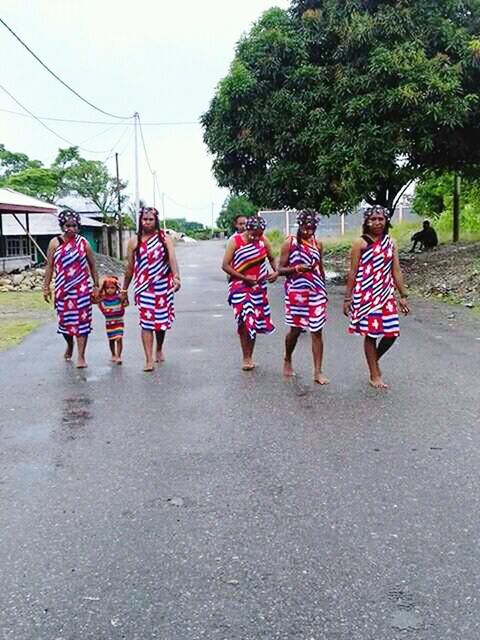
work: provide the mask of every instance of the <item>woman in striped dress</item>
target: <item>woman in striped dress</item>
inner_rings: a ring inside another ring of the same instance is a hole
[[[151,372],[154,368],[153,347],[155,333],[156,341],[156,362],[164,361],[163,347],[166,331],[171,328],[174,320],[174,292],[178,291],[181,285],[178,266],[172,241],[160,228],[158,211],[153,208],[141,208],[137,236],[130,239],[128,246],[127,268],[125,274],[121,297],[123,303],[128,303],[127,291],[133,277],[135,302],[139,309],[142,342],[145,355],[145,364],[144,371]]]
[[[292,356],[302,330],[309,330],[311,334],[314,371],[314,381],[322,386],[330,383],[322,372],[323,348],[322,331],[326,321],[327,297],[322,257],[323,249],[322,244],[314,238],[319,219],[315,211],[305,210],[297,214],[298,235],[288,238],[282,247],[279,266],[279,275],[286,275],[285,290],[285,322],[290,328],[285,340],[284,376],[295,376],[292,364]]]
[[[365,337],[364,348],[370,375],[369,380],[370,385],[377,389],[388,388],[383,380],[378,361],[391,347],[400,333],[395,288],[400,292],[399,307],[405,315],[410,311],[396,246],[388,233],[390,226],[390,211],[378,205],[367,209],[364,213],[363,235],[353,243],[351,257],[351,267],[348,277],[344,305],[344,312],[349,318],[349,332]]]
[[[267,295],[267,282],[273,283],[278,276],[275,267],[275,263],[268,240],[263,236],[266,226],[265,220],[259,216],[250,216],[246,222],[246,229],[243,233],[235,234],[230,240],[227,246],[223,261],[222,268],[229,276],[229,292],[228,301],[234,311],[243,356],[242,367],[244,371],[253,370],[256,366],[253,360],[253,353],[257,334],[271,334],[275,329],[271,321],[270,308]],[[271,264],[272,272],[268,273],[267,261]]]
[[[58,318],[58,331],[65,339],[67,346],[64,356],[65,360],[70,361],[73,355],[75,337],[77,345],[77,368],[83,368],[87,366],[85,354],[88,336],[91,331],[92,307],[92,279],[93,281],[93,296],[98,293],[98,277],[93,252],[87,240],[79,234],[80,220],[79,214],[71,210],[60,211],[58,218],[59,224],[63,233],[50,241],[47,253],[47,262],[43,290],[44,298],[49,303],[51,299],[50,283],[54,275],[54,303]]]

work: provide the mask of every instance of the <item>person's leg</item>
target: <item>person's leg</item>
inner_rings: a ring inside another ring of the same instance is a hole
[[[114,340],[110,340],[109,338],[109,346],[111,353],[111,358],[112,362],[116,362],[117,361],[116,350],[116,341]]]
[[[393,345],[396,340],[396,337],[383,337],[379,342],[377,346],[377,359],[380,360],[380,359]]]
[[[364,348],[365,354],[367,361],[370,376],[369,381],[372,386],[379,389],[386,388],[387,386],[383,381],[381,377],[381,373],[378,366],[378,357],[377,352],[376,339],[367,336],[365,337]]]
[[[312,343],[312,350],[314,366],[314,381],[320,385],[324,385],[329,384],[329,380],[322,372],[323,350],[323,339],[322,330],[311,333]]]
[[[164,361],[165,359],[163,352],[163,344],[165,339],[166,331],[163,330],[155,332],[156,338],[156,362],[159,363]]]
[[[151,330],[141,329],[141,337],[145,355],[145,363],[144,372],[150,372],[154,370],[153,352],[154,332]]]
[[[253,353],[255,344],[255,340],[252,340],[243,322],[239,327],[238,333],[239,333],[240,340],[242,352],[242,370],[251,370],[255,368],[255,364],[253,361]]]
[[[120,338],[116,340],[116,350],[117,364],[122,364],[123,341],[123,338]]]
[[[72,358],[74,349],[74,341],[73,336],[66,334],[62,334],[67,344],[67,346],[64,355],[64,359],[69,362]]]
[[[85,354],[88,338],[88,334],[84,335],[77,336],[77,349],[78,353],[77,360],[77,368],[86,368],[87,364],[85,358]]]
[[[299,336],[301,332],[301,328],[297,327],[291,327],[285,338],[285,351],[284,360],[283,375],[288,376],[294,376],[295,374],[292,364],[292,356],[296,346]]]

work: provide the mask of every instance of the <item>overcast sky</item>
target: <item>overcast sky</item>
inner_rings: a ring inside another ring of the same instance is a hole
[[[2,0],[1,17],[55,72],[91,102],[111,113],[128,115],[138,111],[143,122],[162,122],[195,121],[207,109],[217,84],[227,73],[238,39],[264,11],[272,6],[288,7],[289,0],[185,0],[178,2],[163,0],[139,0],[129,3],[110,0]],[[215,215],[228,192],[218,188],[211,173],[211,160],[202,141],[202,128],[197,124],[180,126],[144,126],[145,139],[152,167],[157,173],[160,190],[166,193],[166,212],[168,217],[183,217],[211,224],[211,202],[215,202]],[[0,49],[2,53],[0,83],[35,115],[112,122],[110,118],[90,108],[71,94],[41,67],[4,27],[0,24]],[[133,127],[46,122],[51,128],[74,143],[103,153],[82,152],[86,158],[104,160],[120,138],[116,151],[120,153],[120,174],[129,181],[129,194],[134,194],[134,160]],[[52,162],[59,146],[68,146],[33,120],[0,111],[0,140],[8,149],[22,152],[47,164]],[[140,152],[140,197],[152,203],[152,180],[144,156]],[[21,108],[0,89],[0,108],[20,112]],[[107,163],[114,172],[114,160],[111,156]]]

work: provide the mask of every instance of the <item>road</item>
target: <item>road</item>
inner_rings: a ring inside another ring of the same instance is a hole
[[[258,339],[256,372],[242,373],[231,311],[226,304],[226,282],[218,267],[223,247],[216,242],[178,248],[184,286],[177,298],[177,323],[167,340],[167,361],[152,374],[144,374],[135,308],[128,309],[124,366],[110,366],[101,316],[95,310],[95,330],[88,348],[89,369],[80,371],[61,360],[62,341],[49,323],[17,347],[0,354],[0,640],[192,640],[196,639],[247,640],[399,640],[406,637],[418,640],[479,640],[480,532],[480,443],[479,330],[445,319],[452,311],[418,302],[413,316],[402,322],[402,338],[385,360],[384,373],[393,390],[378,393],[368,387],[360,339],[347,335],[340,309],[342,290],[331,289],[330,321],[326,333],[326,372],[333,382],[325,389],[311,384],[308,336],[302,336],[296,356],[298,378],[286,381],[280,376],[283,334],[281,283],[271,287],[276,334]]]

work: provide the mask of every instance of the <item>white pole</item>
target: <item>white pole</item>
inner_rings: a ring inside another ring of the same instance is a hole
[[[134,144],[135,166],[135,203],[136,215],[138,219],[139,206],[140,202],[139,191],[139,173],[138,150],[138,133],[137,129],[139,116],[138,112],[135,112],[134,117]]]
[[[289,211],[287,208],[285,211],[285,235],[286,237],[289,236],[290,224],[289,215]]]
[[[156,171],[153,171],[152,173],[153,199],[153,207],[156,208]]]
[[[211,205],[211,229],[212,239],[214,236],[214,202],[212,202]]]
[[[403,206],[400,202],[398,205],[399,218],[398,219],[400,224],[403,220]]]
[[[165,205],[165,195],[166,194],[162,193],[162,210],[163,226],[163,230],[166,231],[166,224]]]
[[[340,217],[341,227],[341,236],[344,236],[345,234],[345,214],[342,213]]]

